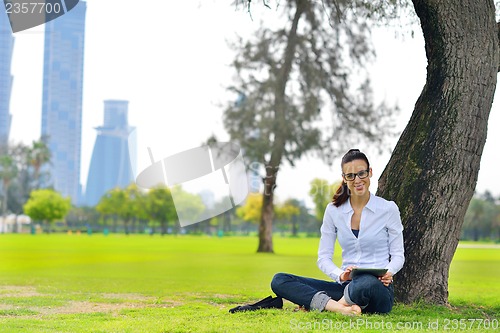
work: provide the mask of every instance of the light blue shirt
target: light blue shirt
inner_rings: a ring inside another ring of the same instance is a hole
[[[327,276],[340,283],[339,276],[347,267],[352,265],[362,268],[387,268],[389,272],[396,274],[402,267],[404,263],[403,228],[398,207],[393,201],[388,201],[380,197],[370,194],[370,199],[362,211],[358,238],[356,238],[351,229],[351,219],[354,212],[349,199],[338,208],[330,202],[326,208],[321,229],[321,236],[318,253],[318,266]],[[342,249],[342,264],[340,268],[333,263],[334,246],[337,238]]]

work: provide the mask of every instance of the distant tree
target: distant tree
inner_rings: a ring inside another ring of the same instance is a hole
[[[107,192],[101,199],[96,208],[99,212],[113,216],[116,222],[119,217],[123,223],[125,234],[130,234],[129,226],[130,222],[138,217],[142,212],[140,206],[146,202],[142,198],[143,194],[135,184],[131,184],[124,189],[117,187]],[[116,225],[114,229],[116,230]]]
[[[117,209],[116,213],[123,221],[126,235],[130,233],[129,226],[130,222],[138,217],[141,213],[141,205],[145,203],[145,200],[142,200],[143,195],[144,195],[134,182],[124,189],[120,189],[120,191],[116,194],[114,204],[117,205]]]
[[[23,206],[28,199],[31,191],[31,176],[28,163],[26,158],[28,146],[22,143],[18,143],[9,145],[9,155],[15,162],[18,172],[16,177],[12,180],[8,197],[8,209],[16,214],[21,214],[23,210]]]
[[[172,196],[175,197],[175,208],[179,219],[181,218],[185,221],[199,221],[206,208],[200,195],[194,194],[184,190],[181,186],[177,185],[170,189]],[[179,225],[176,225],[175,228],[178,232]]]
[[[49,149],[44,139],[41,139],[37,141],[33,141],[31,147],[28,147],[27,152],[27,158],[31,167],[33,168],[33,179],[35,183],[34,190],[40,188],[41,180],[41,169],[45,164],[49,163],[51,158],[51,154]]]
[[[282,221],[286,224],[291,226],[292,230],[292,236],[298,236],[298,222],[297,218],[301,212],[300,207],[300,203],[295,199],[288,199],[282,204],[278,204],[275,208],[275,212],[277,219]]]
[[[494,218],[492,231],[494,236],[493,236],[496,243],[500,243],[500,205],[495,205],[495,218]]]
[[[244,204],[236,208],[235,212],[237,217],[244,222],[242,230],[247,233],[249,232],[249,225],[254,224],[258,224],[260,220],[262,211],[262,194],[258,193],[249,193]]]
[[[233,207],[233,208],[225,211],[221,214],[213,218],[213,219],[217,221],[213,221],[217,227],[219,231],[227,232],[231,232],[232,230],[233,224],[235,221],[236,213],[236,209],[239,207]],[[221,211],[226,207],[226,203],[221,200],[222,201],[216,202],[214,206],[217,211]]]
[[[96,225],[99,221],[99,214],[93,206],[83,206],[79,207],[73,206],[66,216],[66,222],[70,231],[72,228],[77,229],[81,228],[85,226],[90,226]]]
[[[327,205],[331,202],[334,194],[336,192],[342,181],[340,180],[330,184],[327,180],[316,178],[311,181],[309,194],[315,206],[315,215],[318,221],[322,222],[324,213]]]
[[[495,199],[491,192],[487,190],[480,196],[480,197],[486,201],[491,203],[495,203]]]
[[[132,224],[131,228],[132,228],[131,232],[135,232],[136,227],[136,223],[142,221],[147,221],[148,215],[146,211],[147,199],[147,193],[140,189],[135,183],[131,183],[126,189],[127,195],[130,202],[131,208],[131,220]]]
[[[48,150],[44,143],[41,141],[33,141],[32,146],[21,143],[13,143],[8,146],[3,148],[5,152],[8,151],[8,155],[14,162],[18,171],[16,177],[11,181],[8,193],[8,209],[14,213],[21,214],[23,205],[28,199],[31,191],[40,187],[41,179],[45,175],[42,171],[43,166],[50,162],[50,154],[46,155]],[[49,184],[43,184],[46,186]]]
[[[125,194],[123,190],[117,187],[106,192],[101,198],[96,206],[96,210],[102,215],[104,220],[111,217],[113,221],[113,232],[117,232],[117,226],[120,210],[125,200]]]
[[[498,229],[498,224],[500,213],[500,206],[496,205],[494,201],[492,201],[491,193],[487,191],[483,194],[474,196],[470,202],[465,216],[462,228],[462,236],[466,239],[471,239],[475,241],[483,239],[496,240],[499,238]]]
[[[2,215],[5,219],[7,212],[8,196],[9,190],[11,183],[15,178],[18,174],[18,170],[14,160],[11,156],[7,155],[0,155],[0,177],[2,181],[2,194],[3,192],[2,199]]]
[[[237,103],[228,103],[224,112],[224,124],[232,140],[240,143],[248,159],[261,163],[265,169],[263,202],[260,220],[258,252],[273,252],[272,234],[274,195],[279,168],[286,161],[292,165],[304,155],[311,152],[317,152],[328,161],[354,143],[364,141],[379,145],[392,129],[391,118],[394,110],[383,105],[374,105],[369,81],[361,70],[366,62],[372,58],[368,26],[363,16],[345,15],[337,22],[329,22],[329,16],[322,1],[295,0],[291,1],[277,2],[276,9],[285,18],[273,29],[271,25],[260,27],[251,40],[239,39],[232,47],[237,53],[232,65],[236,73],[234,84],[228,88],[237,94]],[[335,1],[341,10],[349,10],[363,1]]]
[[[464,223],[462,227],[467,234],[472,232],[472,240],[477,241],[479,240],[481,232],[480,230],[482,225],[484,221],[485,209],[487,202],[481,199],[477,198],[472,198],[472,200],[470,201],[468,209],[464,218]]]
[[[30,217],[33,221],[43,221],[47,228],[46,231],[50,233],[50,224],[57,220],[63,219],[71,209],[71,202],[70,198],[64,198],[56,191],[48,189],[41,189],[32,191],[29,199],[23,207],[24,209],[24,213]]]
[[[163,235],[167,233],[168,223],[170,221],[176,221],[177,219],[176,211],[170,190],[164,186],[159,186],[152,188],[148,191],[145,202],[146,204],[145,211],[148,216],[150,220],[159,222],[161,227],[161,234]]]
[[[262,203],[262,195],[258,193],[250,193],[247,197],[245,204],[241,206],[236,209],[236,215],[243,220],[248,222],[257,223],[260,219],[261,215]]]

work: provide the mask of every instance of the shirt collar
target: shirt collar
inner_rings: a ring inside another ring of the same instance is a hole
[[[371,193],[370,192],[370,197],[368,202],[365,207],[372,211],[372,212],[376,212],[376,203],[374,199],[374,195]],[[350,202],[349,198],[341,207],[342,207],[342,212],[344,213],[348,213],[352,211],[353,211],[353,209],[350,203]]]

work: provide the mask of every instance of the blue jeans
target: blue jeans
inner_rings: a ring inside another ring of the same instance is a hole
[[[336,301],[340,300],[344,296],[346,300],[349,304],[356,304],[361,307],[363,313],[387,313],[392,310],[394,295],[393,285],[384,286],[378,278],[368,274],[357,276],[351,282],[340,284],[335,282],[303,277],[285,273],[277,273],[273,278],[271,285],[272,290],[276,295],[286,299],[307,309],[311,309],[311,303],[318,293],[326,294],[330,298]],[[323,311],[324,307],[318,310]]]

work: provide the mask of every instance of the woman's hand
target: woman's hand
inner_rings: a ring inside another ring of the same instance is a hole
[[[389,286],[393,281],[393,274],[390,272],[386,272],[383,276],[379,277],[379,279],[384,285],[385,286]]]
[[[356,266],[348,266],[344,272],[340,274],[339,280],[342,282],[347,281],[352,279],[350,275],[350,271],[351,272],[353,268],[356,268]]]

